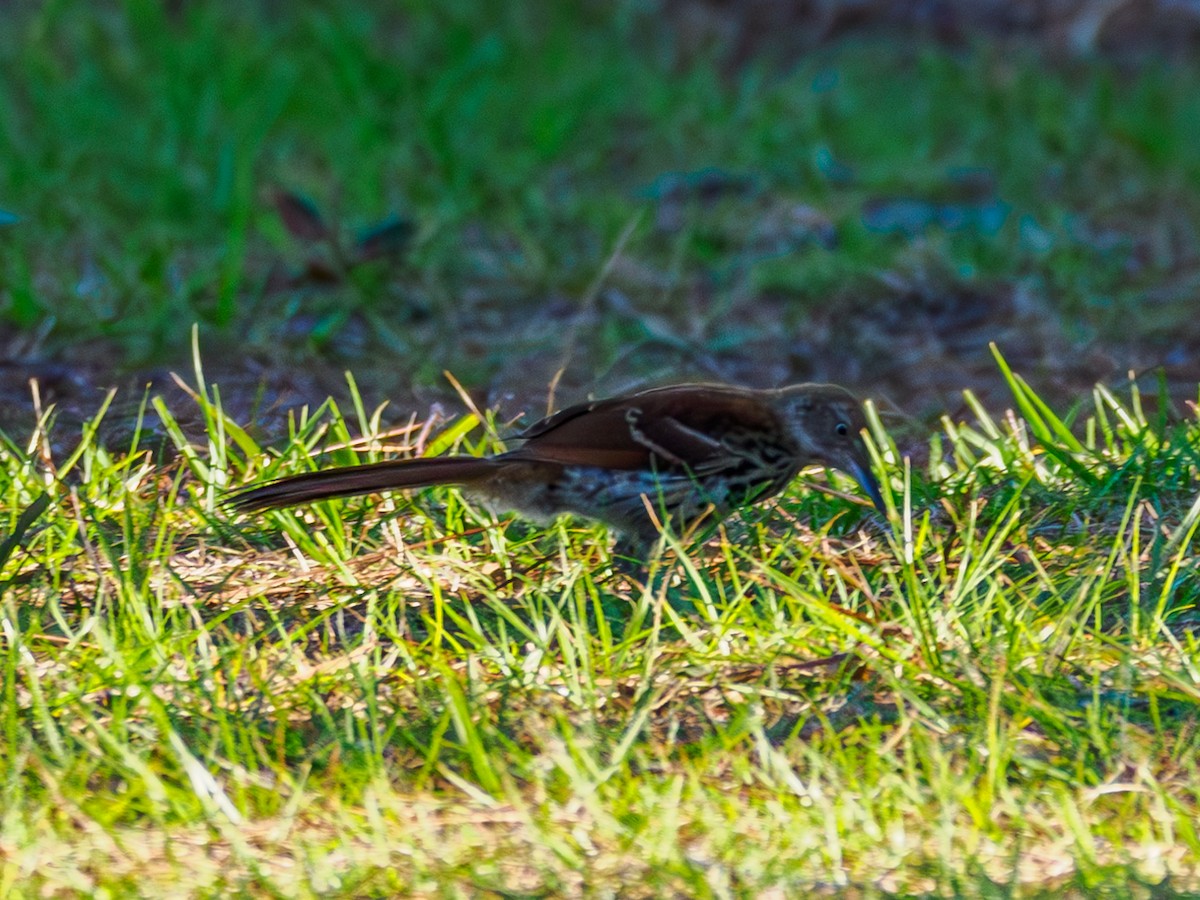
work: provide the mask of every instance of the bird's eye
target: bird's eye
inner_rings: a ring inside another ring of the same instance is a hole
[[[838,422],[835,428],[835,431],[838,436],[844,437],[849,434],[849,426],[844,422]]]

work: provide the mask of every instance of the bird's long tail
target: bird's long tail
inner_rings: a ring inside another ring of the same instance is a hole
[[[495,459],[450,456],[438,458],[398,460],[314,471],[287,477],[248,488],[230,496],[227,501],[236,511],[245,512],[285,507],[330,498],[353,496],[394,489],[410,489],[442,484],[461,485],[477,482],[495,474],[500,464]]]

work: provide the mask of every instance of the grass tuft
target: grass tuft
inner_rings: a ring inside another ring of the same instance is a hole
[[[603,530],[565,521],[544,530],[490,516],[449,490],[349,500],[233,521],[219,498],[238,483],[311,466],[315,452],[342,463],[407,452],[490,452],[498,440],[478,416],[384,432],[351,386],[352,420],[333,403],[293,421],[288,441],[269,453],[226,415],[197,358],[193,396],[208,438],[195,445],[162,401],[149,401],[179,453],[173,467],[155,468],[138,448],[114,454],[96,443],[103,407],[59,463],[50,414],[27,445],[5,441],[0,459],[0,495],[9,499],[0,575],[4,701],[0,712],[5,882],[47,892],[189,882],[197,892],[419,891],[447,880],[490,890],[570,891],[583,884],[691,894],[834,884],[863,890],[973,892],[992,884],[1088,891],[1130,879],[1188,885],[1197,878],[1200,667],[1195,640],[1198,422],[1149,419],[1138,397],[1096,388],[1094,408],[1062,418],[1006,367],[1016,409],[994,418],[968,396],[975,422],[945,422],[924,470],[903,459],[876,417],[871,422],[890,512],[886,522],[835,494],[794,487],[774,506],[732,522],[701,547],[669,540],[658,576],[644,585],[612,573]]]

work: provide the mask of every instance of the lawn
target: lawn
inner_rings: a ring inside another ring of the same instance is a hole
[[[1200,331],[1194,311],[1200,264],[1200,66],[1186,59],[1064,58],[1004,35],[953,45],[864,31],[790,58],[764,51],[734,65],[715,47],[685,42],[672,5],[325,4],[299,7],[57,3],[10,9],[0,40],[0,428],[0,895],[890,896],[1167,896],[1200,890],[1200,655],[1195,604],[1200,594]],[[639,384],[694,378],[765,384],[837,379],[870,398],[873,446],[889,514],[875,514],[847,478],[817,469],[700,543],[670,534],[646,574],[614,569],[607,532],[570,519],[544,529],[488,513],[449,489],[348,500],[241,518],[222,503],[230,488],[321,463],[500,449],[521,415]]]

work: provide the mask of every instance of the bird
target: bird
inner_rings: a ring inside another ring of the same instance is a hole
[[[490,457],[456,456],[400,459],[312,471],[250,486],[231,495],[228,501],[235,512],[251,512],[396,489],[417,489],[437,485],[455,485],[496,511],[510,510],[536,523],[547,523],[563,513],[599,521],[618,533],[617,553],[644,558],[652,549],[668,519],[679,534],[702,520],[721,522],[739,508],[763,501],[781,492],[804,467],[821,464],[849,473],[877,508],[886,515],[879,484],[871,470],[862,432],[867,423],[860,403],[849,390],[834,384],[801,383],[768,390],[712,383],[684,383],[571,405],[537,422],[518,434],[521,445]]]

